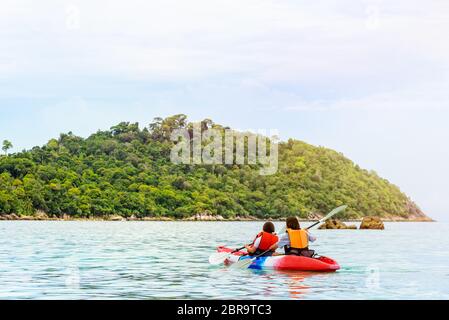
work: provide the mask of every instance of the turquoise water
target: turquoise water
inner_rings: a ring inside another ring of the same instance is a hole
[[[208,258],[216,246],[226,244],[235,248],[248,241],[260,230],[261,222],[80,222],[0,221],[0,299],[7,299],[449,299],[449,223],[386,223],[386,231],[330,230],[313,232],[319,238],[314,247],[321,255],[327,255],[337,260],[343,269],[334,274],[239,270],[208,266]]]

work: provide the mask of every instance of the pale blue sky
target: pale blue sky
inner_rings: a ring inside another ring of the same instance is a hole
[[[17,150],[43,144],[60,133],[70,131],[83,136],[125,120],[148,124],[153,117],[184,113],[192,120],[207,118],[240,129],[278,129],[282,138],[292,137],[338,150],[365,168],[374,170],[397,185],[421,206],[424,211],[436,219],[449,220],[448,206],[445,201],[448,195],[449,127],[449,47],[447,37],[449,26],[449,4],[445,1],[432,0],[425,3],[413,0],[383,1],[322,1],[318,4],[307,1],[260,0],[142,1],[41,1],[5,0],[0,11],[0,139],[10,139]]]

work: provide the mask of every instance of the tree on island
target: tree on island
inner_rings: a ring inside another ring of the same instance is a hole
[[[174,129],[187,129],[192,140],[196,124],[203,130],[210,128],[221,130],[228,128],[207,119],[194,123],[188,121],[186,115],[180,114],[165,118],[157,118],[150,124],[141,129],[138,123],[122,122],[107,130],[100,130],[86,138],[76,136],[72,132],[64,133],[42,146],[0,157],[0,214],[30,215],[40,211],[52,216],[100,217],[116,215],[140,218],[189,218],[199,214],[217,215],[230,219],[237,217],[256,217],[262,219],[296,216],[306,219],[311,212],[317,215],[325,213],[343,204],[350,205],[340,219],[353,219],[367,216],[408,218],[413,217],[425,217],[419,209],[399,188],[380,177],[374,172],[362,169],[340,153],[323,147],[316,147],[298,140],[291,139],[279,142],[279,170],[275,175],[261,176],[259,164],[181,165],[171,162],[170,155],[174,144],[170,136]],[[7,153],[13,145],[6,140],[3,144],[3,150]]]
[[[11,142],[7,140],[4,140],[3,143],[2,149],[5,153],[6,156],[8,151],[8,150],[12,148],[13,146]]]

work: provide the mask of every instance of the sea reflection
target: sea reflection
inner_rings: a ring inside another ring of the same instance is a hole
[[[315,272],[293,271],[263,270],[259,270],[249,269],[251,273],[260,277],[261,282],[266,284],[261,290],[262,295],[266,298],[279,298],[279,291],[281,287],[288,296],[283,296],[283,298],[296,299],[301,299],[308,298],[308,294],[312,294],[315,289],[322,288],[322,284],[329,280],[335,273],[321,273]],[[317,288],[313,288],[315,284]]]
[[[311,290],[311,286],[306,284],[306,279],[317,275],[316,273],[296,272],[289,272],[285,271],[283,272],[281,271],[276,273],[279,275],[283,275],[284,283],[288,291],[291,299],[300,299]]]

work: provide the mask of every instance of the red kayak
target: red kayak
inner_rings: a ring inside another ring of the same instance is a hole
[[[301,256],[289,255],[278,255],[280,256],[262,257],[258,258],[248,267],[251,269],[269,269],[280,270],[303,271],[326,272],[334,272],[340,269],[340,267],[338,263],[332,259],[322,256],[314,258],[310,258]],[[216,251],[221,252],[232,253],[230,256],[225,262],[226,265],[230,265],[239,261],[239,260],[251,258],[244,251],[240,251],[233,253],[234,249],[223,247],[219,247]]]

